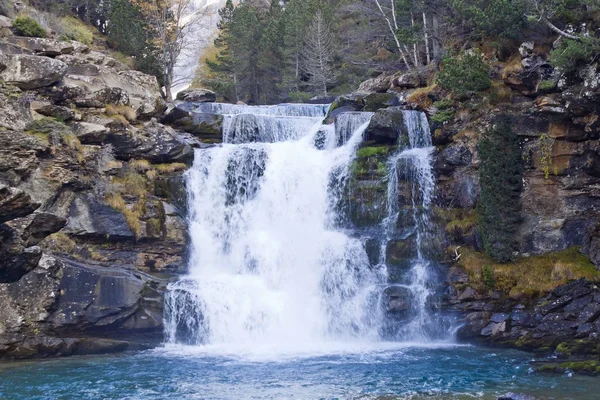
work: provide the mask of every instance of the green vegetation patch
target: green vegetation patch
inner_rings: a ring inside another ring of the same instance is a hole
[[[438,74],[436,81],[440,86],[450,91],[455,95],[459,97],[465,97],[473,93],[490,88],[492,82],[489,75],[489,67],[483,60],[482,56],[477,52],[464,52],[456,56],[446,57],[443,61],[443,68]]]
[[[518,258],[513,262],[505,264],[499,263],[490,257],[467,247],[463,247],[459,250],[461,255],[458,264],[465,269],[469,276],[469,284],[477,290],[483,292],[489,289],[500,291],[513,298],[533,297],[550,291],[557,287],[576,279],[583,278],[600,283],[600,273],[587,257],[581,253],[579,247],[573,247],[562,251],[536,256]]]
[[[540,365],[537,369],[538,372],[563,373],[567,371],[571,371],[582,374],[593,375],[600,375],[600,361],[594,360],[585,360],[583,361],[574,361],[559,363],[554,363],[544,364]]]

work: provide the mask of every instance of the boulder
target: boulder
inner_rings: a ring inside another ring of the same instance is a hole
[[[207,89],[194,89],[190,88],[181,91],[177,94],[176,99],[182,101],[190,103],[196,103],[215,102],[217,97],[215,92]]]
[[[36,55],[52,57],[58,56],[62,54],[71,54],[74,50],[74,46],[68,42],[44,38],[43,38],[13,36],[2,39],[4,42],[30,50],[36,54]]]
[[[68,107],[51,104],[45,104],[33,109],[39,114],[49,117],[64,121],[68,121],[74,119],[77,115],[76,111]]]
[[[187,163],[193,159],[193,151],[191,147],[180,138],[172,128],[165,126],[154,121],[146,123],[141,129],[132,128],[131,130],[124,130],[110,133],[105,142],[112,144],[114,148],[115,158],[126,161],[135,158],[142,158],[154,163],[184,162]]]
[[[76,197],[70,205],[68,212],[68,223],[64,229],[65,233],[75,236],[94,238],[106,240],[134,240],[135,236],[122,213],[101,202],[93,194],[85,194]]]
[[[74,99],[74,103],[79,107],[88,108],[101,108],[109,104],[118,105],[129,105],[130,101],[128,93],[122,89],[117,87],[107,87]]]
[[[21,190],[16,188],[10,187],[0,183],[0,222],[4,222],[31,214],[36,209],[40,206],[39,204],[34,202],[28,194]]]
[[[38,156],[49,153],[49,149],[46,146],[41,144],[39,140],[33,136],[25,134],[19,131],[4,131],[0,130],[0,178],[11,185],[16,186],[21,182],[29,177],[37,168],[40,162]]]
[[[394,76],[392,80],[392,87],[395,88],[406,89],[410,89],[417,88],[423,85],[423,81],[421,76],[417,73],[413,72],[408,72],[410,73],[405,73]]]
[[[37,267],[17,282],[0,284],[0,306],[3,312],[0,316],[0,358],[27,358],[66,355],[102,353],[145,348],[160,341],[162,337],[162,294],[165,288],[165,283],[144,274],[111,268],[90,266],[45,255],[40,260]]]
[[[393,80],[393,76],[387,75],[381,75],[377,77],[369,79],[363,82],[359,86],[358,91],[363,92],[368,92],[383,93],[387,92],[390,88]]]
[[[332,123],[337,115],[343,112],[362,111],[365,105],[364,102],[364,98],[365,94],[353,94],[349,95],[345,95],[337,97],[330,107],[324,123]]]
[[[397,144],[401,136],[407,137],[408,134],[404,125],[403,109],[400,107],[391,107],[377,111],[371,120],[369,125],[365,132],[365,140],[370,141],[374,141],[379,144],[386,144],[390,145]]]
[[[130,70],[112,58],[100,53],[92,51],[87,53],[76,53],[59,56],[56,58],[67,64],[68,70],[61,86],[62,98],[76,98],[76,103],[89,107],[102,107],[107,104],[127,104],[135,111],[138,118],[146,119],[161,113],[167,108],[162,96],[160,87],[156,78],[138,71]]]
[[[109,133],[109,129],[102,125],[92,123],[84,122],[79,122],[72,125],[73,131],[82,144],[102,144],[105,140]]]
[[[30,90],[40,88],[51,85],[62,79],[66,72],[67,67],[66,64],[58,60],[46,57],[30,55],[12,55],[9,59],[5,70],[0,73],[0,78],[7,83],[12,84],[24,90]]]

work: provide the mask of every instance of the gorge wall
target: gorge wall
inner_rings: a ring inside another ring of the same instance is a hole
[[[153,119],[166,109],[156,78],[131,70],[111,57],[76,42],[9,36],[0,39],[0,264],[0,358],[23,358],[114,351],[152,346],[162,341],[162,291],[173,274],[183,271],[187,230],[184,218],[185,192],[182,188],[181,174],[193,158],[193,150],[175,131]]]

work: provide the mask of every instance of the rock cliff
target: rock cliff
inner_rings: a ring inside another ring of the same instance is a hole
[[[156,78],[134,71],[107,55],[76,42],[10,36],[0,38],[0,307],[0,358],[24,358],[105,352],[148,347],[162,341],[162,293],[173,276],[183,271],[186,245],[185,196],[182,174],[193,158],[193,149],[176,131],[157,122],[166,108]]]

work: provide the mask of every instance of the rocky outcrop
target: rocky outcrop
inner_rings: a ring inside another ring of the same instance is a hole
[[[10,36],[3,39],[5,43],[27,49],[38,55],[52,57],[58,56],[64,54],[68,54],[73,53],[75,49],[73,44],[68,42],[44,38]]]
[[[172,128],[153,122],[147,122],[141,129],[133,128],[126,130],[115,132],[108,135],[106,142],[112,144],[116,158],[127,161],[133,158],[140,158],[145,159],[153,163],[190,162],[193,156],[193,152],[190,146],[177,136]]]
[[[462,291],[457,291],[451,300],[455,308],[466,311],[465,323],[458,332],[458,337],[464,340],[475,340],[493,344],[513,346],[528,350],[555,351],[564,356],[588,355],[597,354],[600,343],[600,288],[596,283],[581,279],[558,287],[531,304],[492,298],[479,294],[468,287]]]
[[[162,297],[168,280],[185,270],[184,256],[187,239],[182,174],[193,157],[192,149],[177,131],[154,120],[165,108],[156,78],[129,69],[109,56],[79,44],[44,39],[11,37],[0,39],[0,238],[0,307],[4,310],[0,319],[0,358],[25,358],[96,353],[144,348],[162,341]],[[160,273],[163,278],[152,277],[147,273]]]
[[[406,137],[407,133],[404,123],[403,110],[401,107],[389,107],[381,110],[374,115],[365,133],[365,139],[368,141],[373,141],[378,144],[393,145],[397,144],[399,137]]]
[[[42,256],[38,267],[27,274],[17,282],[0,284],[0,306],[3,310],[0,320],[0,358],[23,358],[88,354],[144,348],[155,344],[157,335],[162,328],[162,303],[159,292],[166,282],[140,273],[135,274],[122,269],[88,266],[50,256]]]
[[[4,80],[7,84],[11,84],[25,90],[37,89],[51,85],[61,80],[65,75],[67,68],[66,64],[58,60],[46,57],[30,55],[14,55],[8,57],[4,64],[5,68],[0,74],[0,79]]]
[[[176,97],[177,100],[186,102],[190,103],[194,103],[215,102],[217,97],[215,92],[207,89],[195,89],[186,89],[179,92]]]

